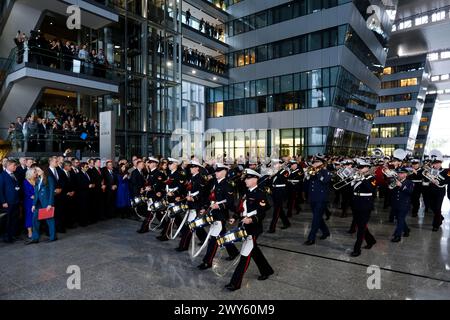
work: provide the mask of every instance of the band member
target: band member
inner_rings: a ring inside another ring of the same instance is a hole
[[[313,217],[312,224],[308,239],[305,243],[305,245],[313,245],[315,242],[316,235],[319,228],[322,232],[321,240],[323,240],[330,236],[330,232],[323,218],[327,204],[329,195],[329,185],[333,175],[325,168],[325,160],[324,155],[318,154],[313,161],[312,168],[307,169],[306,176],[306,180],[309,200],[312,210]]]
[[[342,198],[341,207],[342,205],[342,212],[341,217],[343,218],[347,217],[347,213],[348,209],[352,206],[352,198],[354,191],[351,185],[349,184],[344,187],[340,189]],[[348,168],[346,169],[352,170],[353,165],[353,161],[349,159],[345,159],[347,160],[342,161],[342,164],[343,168]]]
[[[194,160],[190,162],[190,172],[191,176],[190,180],[188,184],[188,194],[186,198],[189,210],[194,210],[198,213],[206,206],[207,202],[207,196],[206,191],[207,179],[204,175],[200,174],[200,169],[204,167],[197,161]],[[176,251],[180,252],[189,250],[189,245],[192,238],[192,231],[186,224],[181,231],[181,239],[179,245],[176,249]],[[203,244],[207,236],[206,231],[202,228],[196,229],[196,234],[199,239]]]
[[[412,217],[417,217],[420,206],[420,199],[422,184],[422,180],[423,176],[421,174],[419,170],[420,164],[420,160],[416,159],[412,159],[411,162],[411,167],[412,171],[408,177],[408,179],[412,181],[414,184],[414,190],[411,198],[412,206]]]
[[[402,163],[406,156],[406,152],[402,149],[397,149],[393,151],[393,156],[390,163],[388,164],[387,169],[390,170],[394,170],[394,171],[400,168],[402,164]],[[387,187],[389,188],[385,191],[387,191],[387,195],[389,199],[389,205],[391,205],[390,202],[392,199],[392,188]],[[395,215],[392,209],[390,212],[389,218],[389,222],[394,222],[394,219]],[[392,181],[390,181],[394,178],[387,178],[387,183],[389,186]]]
[[[235,207],[233,197],[233,193],[227,180],[226,179],[228,173],[229,167],[219,163],[216,166],[216,180],[212,191],[209,198],[212,203],[210,207],[210,212],[214,219],[214,221],[220,221],[222,228],[220,234],[226,233],[225,224],[229,217],[229,210],[234,211]],[[211,236],[208,243],[207,251],[203,259],[203,263],[197,267],[201,270],[205,270],[212,267],[212,263],[218,248],[217,240],[217,236]],[[235,246],[227,246],[227,250],[229,255],[229,260],[233,260],[239,253]]]
[[[281,218],[283,225],[280,229],[285,229],[290,228],[291,224],[284,211],[283,206],[283,202],[286,196],[287,190],[288,178],[290,174],[289,170],[281,167],[282,160],[276,159],[272,159],[272,165],[276,172],[276,174],[272,177],[271,186],[273,205],[273,216],[268,233],[275,233],[277,223],[279,218]]]
[[[147,197],[152,199],[154,202],[162,200],[164,196],[165,190],[165,181],[167,180],[165,175],[162,171],[158,170],[159,160],[153,157],[149,157],[148,161],[148,172],[146,184],[147,193]],[[145,233],[149,232],[150,224],[153,218],[153,213],[148,211],[146,217],[142,224],[140,229],[136,232],[141,233]],[[143,211],[146,208],[142,208]]]
[[[402,167],[396,170],[398,176],[396,182],[396,187],[391,190],[391,202],[392,212],[397,221],[396,228],[391,242],[400,242],[402,235],[408,238],[410,231],[406,223],[406,217],[410,210],[411,206],[411,199],[413,192],[414,188],[414,184],[412,181],[407,179],[408,173],[409,172],[406,168]]]
[[[268,205],[265,193],[258,187],[258,179],[262,176],[256,172],[250,169],[246,169],[245,174],[245,181],[248,189],[243,202],[243,209],[240,213],[235,215],[229,222],[232,224],[237,220],[242,223],[247,233],[252,238],[245,241],[252,241],[253,247],[250,252],[241,252],[241,257],[232,277],[230,283],[225,286],[228,290],[233,291],[240,289],[244,275],[248,268],[252,257],[261,274],[257,279],[262,281],[274,274],[274,271],[264,256],[257,244],[257,239],[263,231],[263,222]]]
[[[357,239],[351,256],[356,257],[361,254],[361,247],[364,239],[367,244],[364,248],[370,249],[376,244],[376,240],[369,231],[368,224],[370,218],[371,212],[374,208],[374,193],[376,189],[376,178],[369,173],[369,171],[371,164],[365,161],[360,161],[358,164],[358,177],[351,183],[352,195],[352,211],[357,230]]]
[[[292,217],[294,208],[296,211],[297,216],[301,210],[300,203],[302,199],[303,185],[304,175],[303,168],[300,167],[296,160],[290,160],[290,174],[288,178],[288,207],[287,218]]]
[[[432,168],[430,171],[433,177],[430,181],[430,188],[429,192],[430,208],[434,214],[433,218],[432,231],[434,232],[438,231],[443,222],[444,218],[441,213],[442,204],[445,196],[445,184],[449,184],[450,180],[450,173],[448,169],[443,169],[442,164],[443,158],[441,153],[436,150],[436,152],[431,151],[432,164]]]
[[[429,179],[423,176],[423,173],[426,167],[431,167],[431,160],[428,155],[424,155],[423,165],[418,171],[422,178],[422,182],[421,193],[423,199],[424,205],[424,210],[425,214],[429,212],[430,206],[430,183],[431,183]]]
[[[167,200],[169,204],[173,204],[181,201],[182,197],[186,197],[186,175],[184,171],[179,168],[180,162],[173,158],[168,158],[168,162],[170,173],[168,178],[166,182],[166,192]],[[163,224],[163,229],[160,236],[157,237],[158,240],[163,241],[168,241],[169,239],[168,233],[170,228],[174,223],[178,225],[181,223],[181,218],[176,216],[175,221],[166,220]]]

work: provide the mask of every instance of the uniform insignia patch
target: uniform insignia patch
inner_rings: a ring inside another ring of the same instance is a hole
[[[260,206],[266,206],[266,203],[263,199],[260,203]]]
[[[370,183],[374,186],[376,186],[376,181],[375,180]]]

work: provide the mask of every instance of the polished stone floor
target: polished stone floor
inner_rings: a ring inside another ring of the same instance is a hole
[[[12,245],[0,244],[0,299],[243,299],[450,299],[450,262],[449,253],[450,243],[449,202],[446,198],[444,206],[446,222],[438,232],[431,232],[431,215],[408,219],[412,235],[395,244],[389,241],[394,228],[393,224],[387,222],[387,212],[380,210],[375,211],[369,227],[379,242],[371,251],[365,250],[359,258],[349,257],[355,238],[345,233],[350,223],[351,218],[339,218],[337,209],[327,224],[331,227],[332,237],[308,248],[303,245],[310,223],[310,212],[306,211],[294,217],[292,228],[285,230],[278,229],[276,234],[263,234],[259,240],[265,255],[275,270],[275,275],[265,282],[257,281],[258,271],[253,261],[245,277],[241,290],[231,293],[222,288],[230,278],[232,270],[224,259],[225,254],[221,251],[216,260],[217,270],[200,271],[195,268],[200,262],[199,258],[192,260],[188,254],[175,252],[176,241],[161,243],[155,239],[156,234],[139,235],[135,232],[138,226],[137,221],[116,219],[82,229],[78,228],[60,237],[60,241],[29,246],[18,243]],[[81,290],[67,290],[67,268],[72,265],[80,266],[81,273]],[[371,264],[381,268],[380,279],[381,288],[369,290],[367,286],[368,277],[367,268]]]

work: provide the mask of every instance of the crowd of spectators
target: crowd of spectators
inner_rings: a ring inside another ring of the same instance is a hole
[[[8,139],[11,143],[14,152],[61,152],[69,148],[83,152],[98,150],[99,128],[99,123],[96,119],[91,119],[78,112],[71,110],[64,106],[51,107],[52,112],[51,116],[46,117],[30,116],[25,119],[18,117],[15,122],[11,123],[8,129]]]
[[[75,44],[70,41],[66,41],[57,39],[48,40],[41,32],[35,31],[31,31],[29,36],[19,30],[14,40],[16,47],[16,62],[19,64],[24,62],[24,57],[26,50],[28,53],[28,62],[53,68],[60,69],[67,71],[81,73],[91,75],[98,77],[106,77],[106,70],[111,66],[103,49],[99,49],[97,53],[96,49],[91,49],[86,45]]]

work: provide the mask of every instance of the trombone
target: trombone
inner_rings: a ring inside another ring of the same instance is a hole
[[[340,179],[340,181],[339,181],[333,185],[334,190],[339,190],[351,184],[356,178],[357,174],[354,168],[342,168],[338,170],[337,175]]]

